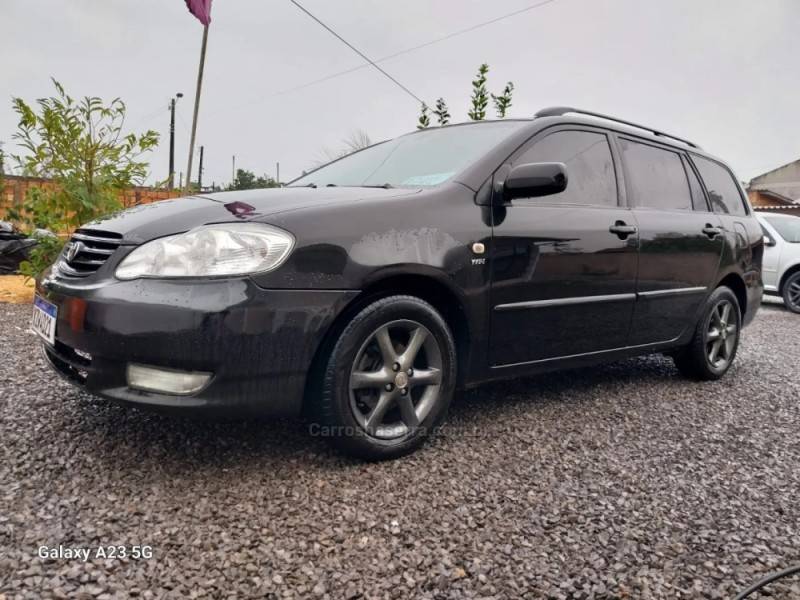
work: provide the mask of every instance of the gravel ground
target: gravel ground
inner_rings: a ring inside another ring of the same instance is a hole
[[[144,596],[391,598],[529,597],[562,598],[728,598],[760,576],[800,561],[800,453],[799,414],[800,317],[775,304],[766,306],[746,333],[733,371],[722,382],[698,384],[682,380],[667,358],[653,357],[488,386],[460,395],[452,409],[448,428],[420,452],[399,461],[365,465],[338,456],[296,422],[210,423],[163,417],[110,405],[81,393],[47,371],[27,327],[29,306],[0,305],[1,360],[0,374],[0,598],[56,596]],[[41,559],[38,547],[148,546],[154,550],[150,559]],[[771,589],[779,597],[800,597],[796,578]]]

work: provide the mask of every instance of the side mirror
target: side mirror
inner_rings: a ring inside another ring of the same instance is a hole
[[[763,238],[763,242],[765,246],[772,247],[776,246],[776,242],[772,238],[768,236],[764,236]]]
[[[540,197],[560,193],[566,189],[568,181],[566,166],[562,163],[530,163],[518,165],[511,169],[504,183],[503,197],[506,201],[516,198]]]

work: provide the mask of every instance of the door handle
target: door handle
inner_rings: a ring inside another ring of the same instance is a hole
[[[701,231],[711,239],[722,233],[722,229],[718,227],[714,226],[710,224],[706,224],[706,226]]]
[[[635,226],[627,225],[624,221],[618,220],[613,225],[609,227],[609,232],[617,235],[621,239],[626,239],[629,235],[636,234],[639,229]]]

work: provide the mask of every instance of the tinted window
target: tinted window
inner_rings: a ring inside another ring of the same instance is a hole
[[[626,166],[627,183],[632,194],[634,203],[638,206],[665,209],[692,210],[692,199],[686,173],[679,154],[674,152],[620,138],[620,142]]]
[[[538,141],[515,160],[514,164],[545,162],[560,162],[565,164],[567,168],[568,182],[567,189],[561,193],[547,196],[537,199],[537,203],[548,202],[578,204],[617,206],[617,192],[615,174],[611,152],[606,135],[592,132],[580,131],[561,131],[553,133]]]
[[[685,157],[682,157],[682,161],[687,175],[688,176],[692,197],[692,203],[694,210],[699,211],[708,212],[709,210],[708,204],[706,200],[705,195],[699,180],[694,170]]]
[[[716,212],[734,215],[747,215],[738,186],[729,171],[717,163],[701,157],[693,156],[694,161],[702,178],[709,196],[712,209]]]
[[[779,217],[764,217],[767,222],[774,228],[785,241],[792,243],[800,243],[800,218],[796,217],[783,218]]]
[[[348,186],[382,186],[387,184],[397,187],[430,187],[444,182],[471,164],[519,128],[529,123],[522,121],[501,121],[430,129],[402,136],[370,147],[354,153],[320,168],[292,182],[291,186],[304,186],[312,184],[322,187],[327,185]]]

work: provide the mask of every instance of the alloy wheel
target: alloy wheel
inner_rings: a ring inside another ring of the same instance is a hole
[[[715,369],[721,370],[727,368],[733,357],[738,335],[738,327],[736,315],[736,309],[729,300],[722,300],[713,308],[706,336],[706,354],[710,365]]]
[[[357,353],[351,369],[349,383],[350,406],[356,420],[363,429],[376,438],[387,439],[401,437],[416,429],[429,413],[438,399],[442,380],[442,353],[434,336],[424,325],[412,320],[397,320],[380,326],[368,337]]]
[[[786,294],[786,299],[793,310],[798,311],[800,310],[800,278],[795,278],[788,282],[788,286]]]

